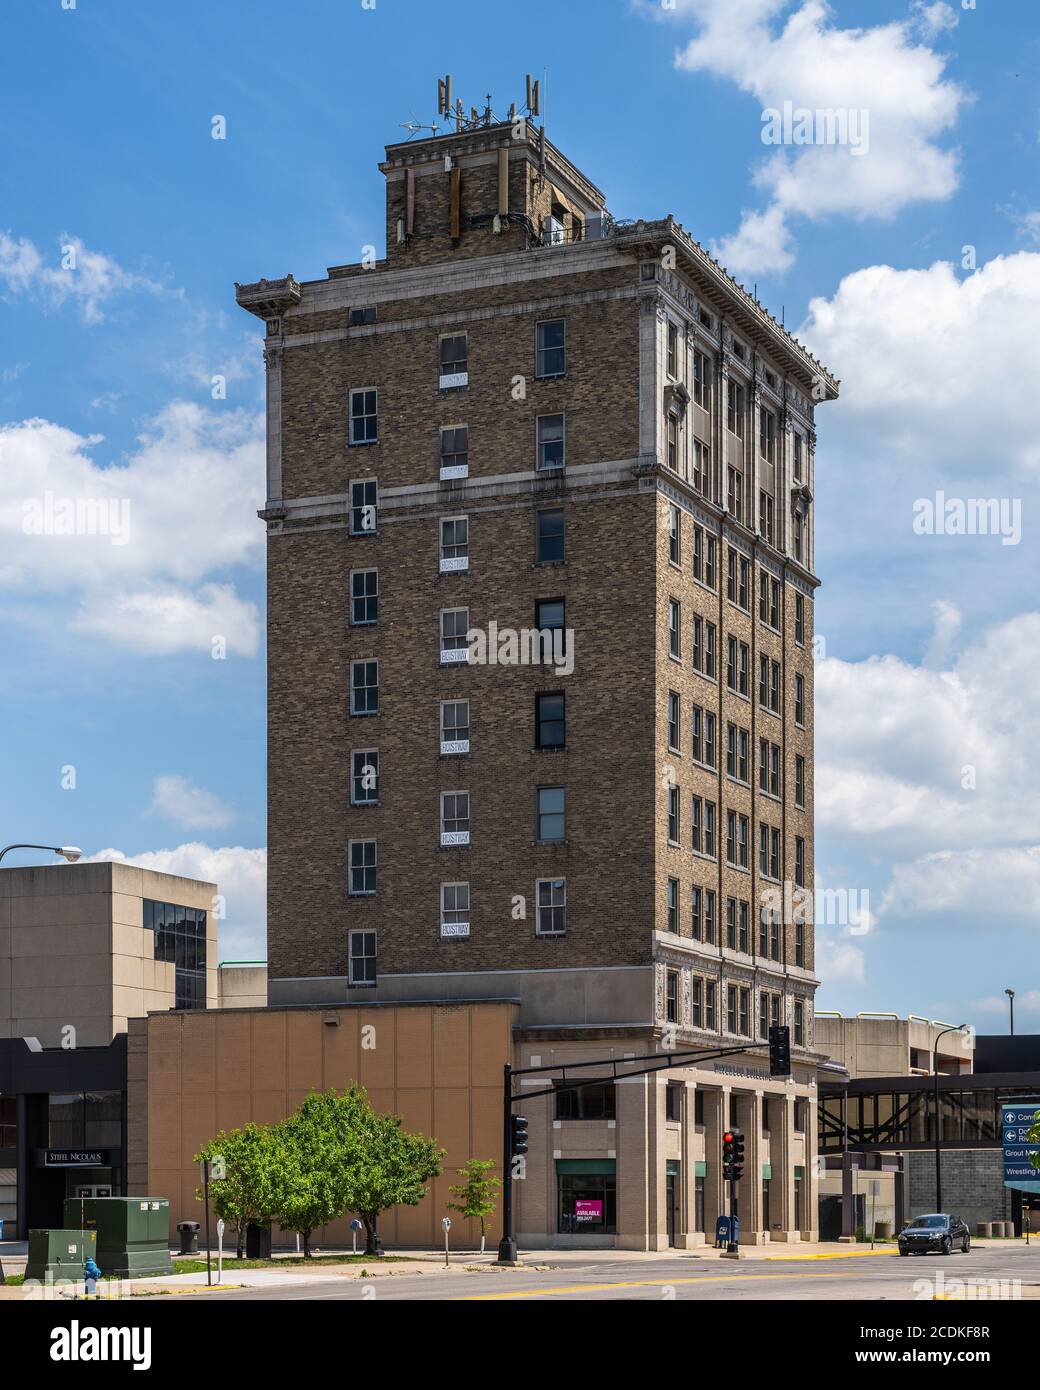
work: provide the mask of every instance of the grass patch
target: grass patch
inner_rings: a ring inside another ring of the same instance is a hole
[[[294,1255],[270,1259],[250,1259],[224,1258],[223,1267],[224,1272],[242,1270],[275,1270],[288,1266],[350,1265],[355,1264],[383,1265],[389,1263],[410,1263],[423,1262],[423,1257],[385,1255],[381,1256],[344,1254],[340,1255],[316,1255],[309,1258]],[[174,1258],[174,1272],[179,1273],[206,1273],[206,1260],[193,1258]],[[212,1269],[216,1270],[217,1262],[215,1257],[212,1262]]]

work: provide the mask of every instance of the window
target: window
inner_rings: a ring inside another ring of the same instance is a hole
[[[468,350],[467,335],[465,333],[440,337],[440,366],[441,386],[458,386],[468,384]],[[453,380],[446,383],[443,378],[456,378],[461,375],[466,376],[466,381]]]
[[[537,839],[541,842],[556,842],[563,841],[565,837],[565,787],[539,787],[537,791]]]
[[[781,751],[779,745],[770,743],[764,739],[759,740],[759,789],[775,797],[781,796],[781,786],[780,761]]]
[[[804,727],[805,719],[805,697],[804,678],[801,674],[795,676],[795,723]]]
[[[564,512],[561,508],[537,512],[537,563],[559,563],[565,560],[565,529]]]
[[[770,594],[769,625],[775,630],[779,631],[781,625],[780,610],[781,588],[779,579],[770,577]]]
[[[440,933],[442,937],[468,937],[470,926],[470,890],[468,881],[458,883],[445,883],[441,885],[441,914]]]
[[[804,597],[801,593],[795,593],[795,640],[798,645],[804,646],[805,642]]]
[[[561,1120],[616,1120],[616,1093],[613,1081],[589,1082],[569,1090],[558,1090],[555,1096],[555,1118]],[[562,1082],[554,1082],[554,1086],[563,1086]]]
[[[748,731],[730,722],[727,727],[727,775],[744,783],[749,781],[749,735]]]
[[[379,755],[377,749],[352,752],[351,777],[351,803],[358,806],[377,804],[379,799]]]
[[[666,438],[667,466],[673,471],[677,472],[679,464],[679,422],[677,417],[673,412],[669,412],[666,418]]]
[[[448,701],[441,704],[441,727],[440,750],[442,755],[468,754],[470,750],[470,718],[468,701]]]
[[[440,842],[442,847],[467,846],[470,842],[470,799],[468,791],[446,792],[441,794],[441,827]]]
[[[780,843],[780,833],[778,829],[771,827],[764,823],[760,823],[759,830],[759,870],[762,875],[774,879],[779,879]]]
[[[793,459],[793,474],[795,482],[801,482],[803,474],[803,460],[804,440],[803,436],[796,431],[793,435],[794,456]]]
[[[731,635],[727,640],[727,685],[729,689],[746,697],[748,692],[750,649],[746,643],[740,642]]]
[[[679,565],[681,561],[681,516],[680,509],[673,504],[669,504],[669,559],[672,564]]]
[[[537,323],[536,328],[536,376],[540,378],[563,375],[566,368],[565,329],[565,320],[559,319]]]
[[[695,1028],[702,1028],[704,1024],[704,982],[701,977],[695,976],[692,981],[691,998],[691,1026]]]
[[[770,464],[775,464],[776,460],[777,428],[777,418],[774,412],[761,407],[759,414],[760,427],[759,432],[759,450],[761,458]]]
[[[537,919],[536,930],[537,935],[563,935],[566,929],[566,879],[555,879],[537,880],[536,887]]]
[[[727,425],[729,430],[740,438],[744,437],[745,394],[743,386],[731,378],[728,383],[727,404]]]
[[[367,307],[352,308],[350,311],[350,326],[362,326],[377,322],[377,306],[365,306]]]
[[[680,811],[679,807],[680,797],[679,787],[673,786],[668,788],[668,838],[670,843],[678,844],[680,840]]]
[[[374,569],[351,572],[351,616],[350,620],[352,625],[370,625],[378,622],[378,571]]]
[[[805,561],[805,548],[804,535],[805,529],[803,516],[800,511],[795,511],[792,518],[793,528],[794,556],[800,563]]]
[[[563,692],[536,694],[536,748],[561,748],[565,746],[565,696]]]
[[[670,321],[667,326],[667,372],[673,379],[678,377],[679,373],[678,366],[678,350],[679,338],[678,327]]]
[[[372,535],[377,533],[378,482],[374,479],[350,482],[350,532],[352,536]]]
[[[206,1008],[207,927],[208,917],[206,910],[144,899],[143,912],[143,927],[153,932],[153,959],[175,964],[175,1008],[180,1009]]]
[[[693,354],[693,398],[696,404],[706,410],[710,410],[711,390],[711,383],[713,373],[711,359],[697,347]]]
[[[692,825],[691,832],[691,846],[694,852],[702,853],[710,857],[715,857],[715,803],[707,801],[698,796],[693,796],[691,804]]]
[[[716,904],[717,896],[715,890],[707,889],[705,895],[704,938],[705,944],[714,945],[716,940]]]
[[[352,446],[378,442],[378,391],[374,388],[350,390],[350,426],[349,441]]]
[[[778,714],[780,713],[780,664],[761,654],[759,661],[759,701],[762,707]]]
[[[691,935],[694,940],[701,941],[703,933],[703,890],[698,886],[694,886],[691,891]]]
[[[804,968],[806,963],[805,952],[805,927],[803,922],[796,922],[794,927],[795,947],[795,964],[797,967]]]
[[[693,738],[693,759],[701,764],[714,769],[716,765],[715,730],[716,716],[711,712],[695,706],[692,712]]]
[[[733,811],[727,811],[727,862],[735,867],[748,868],[748,846],[749,818]]]
[[[727,472],[727,502],[728,510],[738,522],[743,520],[743,476],[739,469],[728,465]]]
[[[693,460],[694,464],[693,479],[695,489],[702,495],[706,497],[710,496],[710,450],[708,445],[695,437],[693,445]]]
[[[795,840],[795,882],[798,887],[805,887],[806,876],[805,853],[805,839],[799,835]]]
[[[704,1025],[706,1029],[714,1031],[717,1027],[716,1018],[716,985],[714,981],[707,980],[705,984],[705,1014]]]
[[[759,1038],[768,1041],[770,1021],[770,1004],[771,996],[767,991],[761,991],[759,999]],[[763,1130],[768,1128],[765,1122],[765,1114],[767,1102],[764,1098],[763,1103]]]
[[[667,1083],[665,1092],[666,1106],[666,1121],[681,1122],[682,1106],[682,1096],[684,1088],[681,1083]]]
[[[439,569],[440,573],[463,571],[468,570],[468,517],[442,518],[440,522],[440,556]]]
[[[678,992],[679,988],[679,976],[677,971],[669,970],[666,973],[666,1021],[671,1022],[678,1022],[679,1012]]]
[[[440,476],[442,480],[468,476],[468,426],[459,425],[440,429]]]
[[[727,557],[727,598],[745,611],[749,611],[749,600],[750,561],[730,546]]]
[[[668,695],[668,746],[670,751],[681,752],[680,715],[680,695],[671,690]]]
[[[678,600],[669,599],[669,653],[672,658],[681,659],[681,606]]]
[[[350,896],[373,896],[376,891],[376,840],[349,841],[349,880],[348,891]]]
[[[693,657],[694,669],[710,679],[714,679],[716,672],[716,626],[696,616],[693,621],[693,638],[694,642]]]
[[[564,414],[559,414],[539,416],[537,420],[537,470],[544,470],[563,467],[565,462],[565,439]]]
[[[759,570],[759,616],[761,621],[777,631],[780,631],[780,581],[769,575],[763,570]]]
[[[727,989],[727,1031],[732,1034],[737,1033],[738,1015],[738,992],[736,986],[730,985]]]
[[[378,661],[352,661],[351,666],[351,715],[378,715],[379,701]]]
[[[795,1045],[799,1047],[805,1047],[805,1007],[803,1001],[794,1001],[794,1021],[793,1040]]]
[[[468,659],[469,610],[466,608],[442,610],[440,624],[440,658],[442,663],[456,663]]]
[[[667,929],[670,933],[679,934],[679,881],[674,878],[669,878],[667,884]]]
[[[739,1033],[743,1036],[750,1036],[750,990],[746,988],[739,988]]]
[[[361,986],[376,985],[376,931],[350,930],[348,934],[348,981],[351,986]]]
[[[795,803],[798,808],[805,808],[805,757],[799,754],[795,756]]]

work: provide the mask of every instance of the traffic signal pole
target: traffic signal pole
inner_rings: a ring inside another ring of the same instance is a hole
[[[503,1111],[503,1229],[499,1247],[498,1262],[513,1265],[517,1264],[517,1244],[513,1233],[512,1116],[512,1065],[507,1061],[504,1066]]]

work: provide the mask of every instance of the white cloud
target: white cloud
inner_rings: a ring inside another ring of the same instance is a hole
[[[728,79],[759,103],[762,111],[783,110],[786,101],[796,109],[868,112],[870,145],[866,153],[853,154],[848,144],[777,145],[758,166],[753,180],[769,199],[767,210],[746,213],[740,230],[718,246],[717,253],[731,271],[743,273],[783,269],[791,260],[789,223],[800,216],[819,221],[836,214],[857,219],[890,218],[912,203],[950,198],[958,183],[956,154],[937,143],[953,126],[967,94],[944,74],[945,58],[917,38],[921,31],[933,36],[945,28],[941,5],[922,6],[904,21],[856,28],[839,28],[824,0],[804,0],[793,7],[790,0],[679,0],[673,12],[647,5],[643,12],[695,21],[697,33],[676,56],[676,67],[691,73],[707,73]]]
[[[928,39],[934,38],[956,27],[959,22],[959,17],[951,5],[942,0],[913,0],[911,7],[911,16],[914,26]]]
[[[216,883],[225,904],[226,917],[218,922],[218,949],[221,960],[265,959],[266,955],[266,894],[267,852],[265,848],[211,847],[201,842],[188,842],[176,847],[127,855],[122,850],[107,848],[88,858],[87,862],[119,860],[153,870]]]
[[[181,775],[167,774],[155,778],[153,784],[153,797],[149,813],[171,820],[187,829],[224,828],[236,819],[236,812],[212,793],[195,785]]]
[[[882,912],[903,916],[927,913],[965,914],[979,920],[989,919],[998,904],[1002,921],[1009,922],[1022,918],[1032,926],[1040,919],[1040,844],[1031,847],[939,852],[927,855],[909,863],[896,865],[882,904]]]
[[[230,652],[253,656],[259,647],[259,619],[255,605],[238,597],[232,585],[219,576],[233,566],[260,567],[265,534],[255,515],[264,498],[264,420],[260,414],[218,405],[208,409],[178,400],[147,422],[132,455],[106,467],[92,458],[104,437],[85,436],[46,420],[35,419],[0,427],[0,588],[72,596],[70,626],[152,653],[208,648],[214,636],[225,636]]]
[[[25,295],[39,299],[46,309],[59,308],[70,300],[77,304],[84,323],[97,324],[105,317],[101,306],[116,295],[136,291],[158,294],[169,293],[167,286],[148,277],[127,271],[106,254],[88,249],[79,237],[65,233],[58,238],[59,250],[49,259],[26,237],[16,239],[8,232],[0,232],[0,284],[11,296]]]
[[[817,976],[828,985],[843,984],[863,984],[866,978],[864,951],[846,939],[817,932],[815,943],[815,967]]]

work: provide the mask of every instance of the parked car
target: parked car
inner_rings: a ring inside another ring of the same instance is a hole
[[[923,1254],[933,1250],[948,1256],[956,1245],[963,1254],[970,1250],[970,1233],[966,1223],[956,1216],[945,1214],[926,1214],[914,1218],[898,1234],[898,1247],[900,1256],[907,1256],[912,1253]]]

